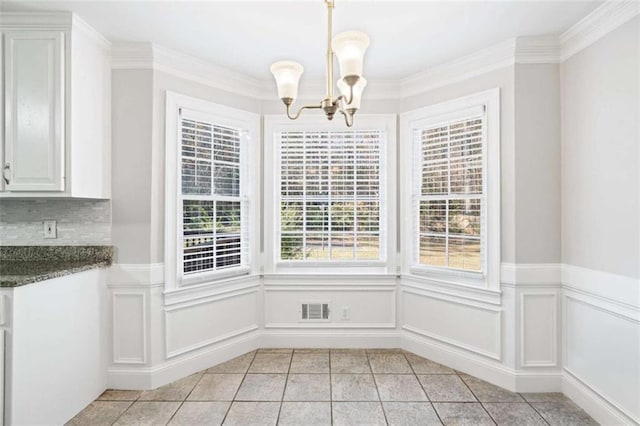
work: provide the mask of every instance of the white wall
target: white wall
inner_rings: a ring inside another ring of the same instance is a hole
[[[628,422],[640,422],[640,274],[639,148],[640,88],[640,18],[636,17],[565,61],[561,66],[562,96],[562,260],[567,266],[562,282],[567,288],[564,300],[565,324],[564,367],[568,373],[591,392],[603,398],[617,410],[625,414]],[[576,386],[569,383],[565,391],[579,399]]]
[[[636,278],[640,277],[639,171],[640,167],[639,153],[640,99],[639,92],[640,18],[637,17],[562,63],[562,257],[564,263]]]

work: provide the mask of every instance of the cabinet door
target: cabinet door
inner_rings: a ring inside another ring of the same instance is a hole
[[[6,191],[64,191],[64,186],[65,96],[64,81],[64,33],[53,31],[5,32],[4,49],[5,81],[5,134],[3,174]]]

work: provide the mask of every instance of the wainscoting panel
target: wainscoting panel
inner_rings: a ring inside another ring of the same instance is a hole
[[[224,292],[218,296],[202,299],[165,308],[166,346],[166,358],[171,358],[248,333],[258,328],[258,289],[256,285],[230,292]]]
[[[338,329],[371,328],[396,328],[396,285],[388,286],[375,285],[371,286],[321,286],[265,286],[265,329],[284,328],[315,328]],[[315,302],[329,303],[330,312],[328,321],[301,321],[301,303],[313,303]]]
[[[640,423],[640,339],[640,322],[637,318],[626,316],[608,309],[597,297],[568,291],[565,295],[565,370],[606,401],[635,422]]]
[[[558,365],[557,359],[558,347],[558,298],[556,292],[521,292],[520,297],[520,362],[522,367],[554,367]]]
[[[502,266],[505,277],[500,290],[464,287],[414,277],[389,275],[269,275],[231,279],[211,285],[193,286],[162,292],[162,270],[156,265],[114,267],[109,287],[113,306],[113,364],[109,370],[109,387],[151,389],[259,347],[401,347],[517,392],[550,392],[562,390],[602,424],[640,423],[640,338],[640,302],[638,280],[567,265],[553,264],[506,265]],[[301,321],[301,303],[328,302],[331,312],[327,321]]]
[[[146,294],[142,292],[112,291],[112,295],[113,362],[116,364],[145,364],[147,359],[146,353],[147,331],[147,303]]]
[[[402,328],[413,333],[426,337],[497,360],[501,360],[501,310],[495,307],[468,303],[451,299],[440,298],[418,290],[403,288],[402,293],[402,309],[404,317]]]

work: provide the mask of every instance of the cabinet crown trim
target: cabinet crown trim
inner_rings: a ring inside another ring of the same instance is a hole
[[[73,14],[70,12],[2,12],[0,15],[2,18],[0,25],[0,30],[69,30],[73,22]]]

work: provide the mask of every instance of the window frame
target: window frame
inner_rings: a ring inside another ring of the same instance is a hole
[[[166,95],[165,126],[165,233],[165,269],[166,273],[165,286],[167,290],[211,284],[215,284],[220,280],[246,275],[255,274],[258,255],[257,249],[259,240],[258,228],[259,218],[259,209],[253,201],[259,197],[259,187],[255,179],[251,179],[250,172],[258,167],[258,155],[260,138],[259,125],[259,116],[253,113],[168,91]],[[247,210],[242,218],[246,229],[240,228],[241,235],[247,238],[247,262],[238,266],[220,270],[204,271],[184,275],[183,268],[183,250],[182,245],[183,237],[181,179],[181,118],[180,109],[188,110],[190,118],[214,119],[211,122],[225,127],[238,128],[247,133],[240,141],[246,145],[241,147],[240,168],[240,192],[239,201],[245,205]]]
[[[264,224],[273,223],[275,226],[265,226],[264,232],[265,274],[287,273],[336,274],[387,273],[396,272],[397,239],[396,212],[397,167],[396,146],[396,114],[357,114],[352,128],[347,128],[340,116],[329,122],[323,115],[311,115],[292,121],[281,115],[264,115],[264,123],[265,163],[273,163],[272,174],[265,167],[264,186],[265,194],[273,194],[264,200]],[[384,248],[383,260],[325,260],[321,261],[293,260],[279,260],[281,183],[280,148],[277,133],[284,131],[344,131],[348,130],[382,130],[380,156],[382,165],[380,178],[381,182],[380,223],[380,246]]]
[[[426,279],[452,284],[493,289],[499,289],[500,283],[500,92],[497,88],[446,101],[404,113],[400,115],[402,148],[401,169],[409,171],[402,175],[403,187],[408,189],[402,192],[402,210],[407,213],[402,223],[402,231],[403,273]],[[470,112],[484,107],[483,146],[483,188],[485,204],[482,208],[483,214],[481,231],[484,242],[485,252],[481,254],[484,267],[482,272],[467,271],[460,269],[419,264],[416,242],[419,226],[419,186],[422,180],[416,173],[416,152],[420,152],[420,141],[414,140],[414,131],[442,123],[442,124],[469,117]]]

